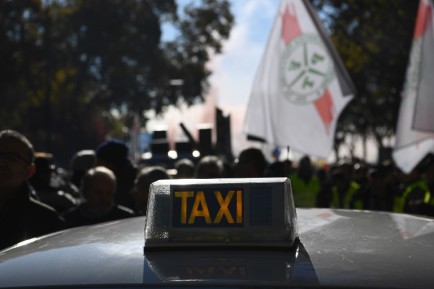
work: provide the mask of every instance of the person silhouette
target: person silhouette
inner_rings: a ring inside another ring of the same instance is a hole
[[[60,230],[65,229],[66,225],[64,221],[53,208],[34,199],[31,195],[31,188],[28,182],[29,178],[35,173],[34,154],[33,146],[29,140],[19,132],[11,130],[5,130],[0,132],[0,229],[1,233],[0,244],[0,249],[3,249],[22,241]]]

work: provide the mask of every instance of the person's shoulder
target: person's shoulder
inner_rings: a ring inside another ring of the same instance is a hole
[[[129,217],[134,216],[134,211],[129,208],[126,207],[121,205],[116,205],[113,210],[112,213],[119,217]]]
[[[80,205],[69,209],[61,215],[65,218],[65,219],[76,215],[78,215],[81,213],[79,212],[81,207]]]
[[[70,209],[65,212],[62,216],[66,223],[69,228],[75,227],[83,225],[91,224],[87,218],[81,213],[82,207],[83,206],[78,206]]]
[[[54,208],[46,204],[32,198],[29,198],[29,202],[26,210],[27,218],[31,220],[31,222],[36,222],[34,223],[42,224],[48,228],[47,231],[48,233],[50,230],[54,231],[66,228],[66,224],[64,220]]]
[[[29,205],[30,212],[34,212],[40,215],[53,216],[59,216],[58,212],[51,206],[47,204],[35,199],[31,197],[30,196],[28,205]]]
[[[132,214],[130,215],[134,214],[133,210],[132,210],[129,208],[121,205],[117,205],[116,208],[118,210],[127,214]]]

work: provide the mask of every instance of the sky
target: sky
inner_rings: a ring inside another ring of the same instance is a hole
[[[250,143],[246,141],[246,136],[242,131],[246,106],[248,102],[255,75],[257,70],[269,36],[278,6],[278,0],[232,0],[232,10],[235,16],[235,24],[231,32],[229,40],[225,43],[223,54],[216,57],[211,64],[214,72],[210,80],[213,90],[211,93],[215,93],[218,106],[231,115],[232,128],[232,143],[235,155],[242,149],[249,146],[258,146],[258,143]]]
[[[223,54],[216,57],[213,63],[214,73],[211,79],[211,83],[218,89],[218,103],[222,105],[239,106],[245,106],[249,96],[254,77],[259,65],[260,60],[265,49],[266,44],[277,9],[278,0],[232,0],[232,10],[235,16],[235,25],[231,32],[230,38],[225,44]]]
[[[230,38],[224,42],[222,54],[213,56],[209,64],[212,74],[209,80],[211,85],[205,104],[193,107],[176,109],[171,107],[162,119],[156,118],[148,124],[148,129],[168,128],[169,141],[184,141],[185,137],[177,124],[182,121],[195,137],[197,137],[196,127],[202,123],[213,122],[214,117],[213,106],[217,105],[231,116],[232,145],[235,156],[241,150],[249,146],[258,146],[258,144],[247,142],[246,137],[242,130],[244,115],[253,81],[268,39],[278,6],[278,0],[231,0],[231,9],[235,18],[235,22],[230,34]],[[166,27],[163,37],[170,38],[173,31]],[[179,5],[190,1],[178,0]]]

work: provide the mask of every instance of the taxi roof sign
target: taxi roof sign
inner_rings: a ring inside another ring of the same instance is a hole
[[[238,246],[261,247],[292,247],[297,237],[297,220],[290,182],[289,178],[247,178],[245,179],[203,179],[161,180],[151,184],[148,203],[145,231],[145,250],[154,248],[175,247],[207,247],[211,246],[228,247]]]

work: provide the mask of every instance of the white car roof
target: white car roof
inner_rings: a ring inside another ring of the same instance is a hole
[[[158,286],[200,285],[207,286],[248,286],[253,285],[295,287],[313,287],[401,288],[431,288],[434,283],[434,219],[401,214],[324,209],[297,209],[299,236],[299,243],[296,249],[266,249],[262,248],[236,249],[162,249],[144,253],[144,231],[145,217],[139,217],[63,231],[29,241],[0,252],[0,287],[51,286]]]

